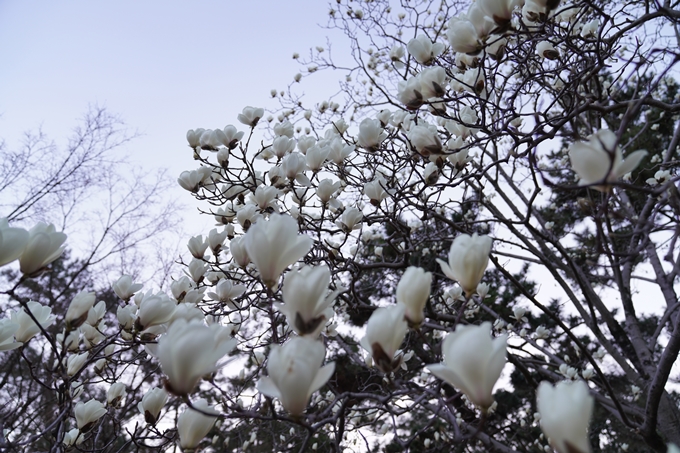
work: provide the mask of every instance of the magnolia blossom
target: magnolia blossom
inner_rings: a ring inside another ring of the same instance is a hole
[[[379,121],[375,119],[366,118],[360,123],[358,141],[360,146],[368,150],[373,151],[378,148],[381,142],[387,138],[387,134],[383,129]]]
[[[51,308],[34,301],[29,301],[26,308],[16,310],[11,313],[11,321],[19,325],[19,327],[15,333],[16,341],[25,343],[38,333],[43,329],[51,325],[57,317],[51,314]],[[29,314],[29,311],[33,315],[33,319]]]
[[[436,127],[431,128],[426,125],[418,125],[411,128],[408,133],[407,136],[409,140],[419,154],[426,157],[432,154],[441,154],[442,150],[442,144],[437,132]]]
[[[0,266],[3,266],[19,258],[24,250],[29,240],[29,232],[20,228],[13,228],[9,227],[7,219],[5,218],[0,219]]]
[[[374,361],[379,369],[385,373],[391,372],[401,364],[401,356],[394,358],[408,330],[408,326],[405,320],[405,314],[406,306],[402,304],[398,304],[393,306],[380,308],[376,309],[372,314],[367,323],[365,336],[361,340],[360,345],[367,351]]]
[[[17,323],[13,322],[9,319],[0,319],[0,351],[12,350],[22,346],[22,343],[14,341],[14,335],[18,330],[20,326]]]
[[[275,305],[286,317],[288,324],[300,335],[309,335],[315,338],[334,314],[331,304],[339,292],[337,290],[327,295],[331,274],[327,266],[305,266],[298,271],[288,273],[284,279],[282,294],[284,303]]]
[[[356,229],[360,228],[360,223],[363,218],[363,213],[358,209],[354,207],[350,207],[344,211],[340,219],[336,221],[336,225],[344,231],[344,232],[348,233]]]
[[[245,246],[248,255],[257,268],[263,283],[269,288],[273,288],[277,285],[279,277],[285,269],[308,253],[314,241],[307,235],[298,235],[298,226],[296,221],[288,215],[273,214],[267,222],[260,221],[249,229],[244,238]]]
[[[213,171],[208,167],[199,167],[198,169],[182,172],[177,180],[179,185],[186,190],[196,193],[201,185],[209,181]]]
[[[143,396],[142,401],[138,404],[138,408],[143,415],[147,423],[153,425],[157,422],[160,412],[168,399],[168,395],[166,391],[161,388],[152,388]]]
[[[23,274],[30,276],[35,274],[41,270],[46,266],[61,256],[64,250],[63,245],[67,237],[64,233],[56,232],[54,225],[40,222],[29,231],[29,238],[19,260],[20,264],[20,269]]]
[[[244,131],[238,131],[234,125],[228,125],[223,128],[224,136],[223,144],[230,150],[235,148],[244,135]]]
[[[112,286],[114,291],[118,297],[125,301],[129,301],[132,296],[144,286],[138,283],[133,283],[132,277],[128,275],[122,275]]]
[[[152,326],[163,324],[170,320],[177,305],[175,301],[171,299],[164,293],[161,292],[155,295],[151,294],[145,295],[140,304],[135,324],[138,330],[142,331]]]
[[[242,295],[246,291],[246,287],[244,285],[234,284],[230,279],[226,278],[219,281],[215,288],[215,292],[209,292],[208,295],[211,299],[225,303],[230,303],[233,307],[233,300]]]
[[[639,150],[632,153],[624,160],[620,147],[616,145],[617,139],[615,133],[607,129],[602,129],[588,137],[586,141],[578,141],[571,145],[569,153],[572,169],[579,175],[579,185],[592,185],[590,184],[612,182],[635,169],[646,155],[647,151]],[[595,189],[603,191],[607,190],[607,186],[597,185]]]
[[[424,65],[428,65],[432,63],[433,59],[444,51],[445,47],[442,43],[434,43],[425,35],[421,35],[416,38],[409,41],[407,45],[407,49],[409,53],[415,60]]]
[[[237,118],[239,122],[246,125],[251,127],[255,127],[264,114],[264,109],[247,106],[243,109],[241,114],[239,114]]]
[[[421,107],[424,101],[423,96],[421,92],[422,88],[420,79],[417,77],[412,77],[405,81],[400,81],[398,85],[398,96],[400,101],[410,110],[416,110]]]
[[[80,431],[78,428],[74,428],[64,434],[63,443],[65,446],[70,447],[74,445],[79,445],[85,440],[85,436],[80,435]]]
[[[308,149],[306,156],[307,167],[314,172],[318,172],[323,166],[323,165],[331,151],[330,147],[324,146],[325,147],[313,146]]]
[[[218,413],[211,405],[210,407],[205,399],[199,399],[191,404],[198,410],[194,410],[188,407],[178,418],[177,423],[177,430],[180,440],[180,446],[184,449],[191,449],[196,447],[212,428],[217,418]],[[206,413],[216,415],[214,416],[205,415]]]
[[[261,378],[257,384],[257,389],[266,396],[279,399],[282,405],[292,416],[299,417],[303,413],[309,401],[311,394],[327,383],[334,371],[336,363],[331,363],[321,367],[326,352],[323,343],[304,337],[295,337],[282,346],[272,345],[267,364],[268,377]]]
[[[87,361],[89,354],[88,352],[84,352],[84,353],[76,355],[72,355],[68,358],[67,363],[67,373],[69,376],[73,376],[80,371]]]
[[[244,268],[250,263],[250,259],[247,252],[245,248],[245,242],[243,237],[238,237],[231,240],[229,245],[231,254],[236,264],[240,267]]]
[[[105,405],[96,400],[92,399],[85,403],[80,402],[75,405],[74,412],[74,416],[75,416],[78,429],[85,433],[91,430],[97,420],[107,413]]]
[[[421,268],[412,266],[407,268],[397,286],[396,295],[397,303],[405,305],[405,317],[413,325],[420,325],[424,318],[423,310],[430,295],[432,276],[431,272],[426,272]]]
[[[594,400],[589,391],[588,385],[582,381],[561,381],[554,387],[549,383],[544,381],[539,384],[537,392],[537,405],[538,411],[541,416],[540,423],[543,432],[549,440],[552,447],[559,453],[590,453],[591,449],[588,437],[588,425],[593,413]]]
[[[548,41],[542,41],[537,44],[536,49],[536,53],[540,56],[547,59],[554,60],[559,59],[559,54],[555,48],[554,48],[553,44]]]
[[[478,236],[476,233],[471,236],[466,234],[459,235],[453,242],[450,249],[447,263],[440,259],[437,260],[441,267],[444,274],[451,279],[457,281],[462,287],[467,295],[472,295],[482,278],[488,264],[492,241],[490,237],[486,236]]]
[[[364,185],[364,194],[370,199],[371,205],[378,206],[383,199],[387,198],[388,192],[384,188],[385,181],[380,178],[378,178]]]
[[[340,181],[333,182],[332,180],[328,179],[324,179],[319,182],[316,192],[317,197],[319,198],[321,202],[325,204],[328,203],[335,193],[340,189],[341,185]]]
[[[94,292],[81,291],[73,298],[66,313],[65,318],[66,324],[72,328],[80,327],[87,319],[89,310],[93,307],[96,299]]]
[[[125,384],[120,382],[114,382],[109,388],[107,392],[107,403],[109,406],[116,407],[125,396],[127,392]]]
[[[226,329],[216,324],[209,327],[197,322],[187,323],[184,319],[179,319],[171,324],[166,334],[161,337],[158,341],[157,357],[165,374],[168,378],[167,386],[174,394],[183,395],[190,393],[201,378],[213,372],[218,368],[217,361],[233,349],[236,345],[236,340],[231,338]]]
[[[492,396],[493,388],[505,365],[507,335],[503,335],[493,340],[490,335],[492,327],[490,322],[484,322],[480,326],[468,325],[459,325],[454,332],[448,334],[442,345],[443,363],[426,366],[428,370],[441,379],[461,390],[468,398],[472,402],[484,410],[488,409],[494,401]]]
[[[475,53],[479,51],[482,46],[477,30],[472,22],[464,18],[453,17],[449,20],[447,32],[447,37],[452,49],[456,52],[467,53]]]

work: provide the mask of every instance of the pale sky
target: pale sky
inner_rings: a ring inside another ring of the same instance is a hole
[[[322,0],[272,1],[259,0],[239,1],[116,0],[112,1],[86,1],[82,0],[48,1],[0,0],[0,135],[10,146],[16,144],[23,131],[40,127],[58,142],[66,136],[90,105],[105,106],[110,112],[120,115],[130,127],[144,135],[127,146],[127,151],[145,167],[164,166],[175,178],[182,170],[196,168],[185,139],[186,130],[197,127],[214,128],[237,123],[236,117],[244,106],[274,107],[270,94],[272,88],[283,89],[302,68],[292,58],[293,51],[306,55],[311,47],[326,44],[326,36],[340,40],[317,24],[326,24],[328,5]],[[311,99],[319,99],[312,82],[304,87]],[[326,96],[337,90],[337,86],[316,85]]]

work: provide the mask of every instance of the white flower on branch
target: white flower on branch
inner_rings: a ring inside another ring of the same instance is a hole
[[[85,291],[81,291],[73,298],[71,302],[64,318],[68,326],[72,329],[76,328],[83,324],[87,319],[89,310],[93,307],[96,298],[94,293]]]
[[[3,266],[19,258],[24,250],[29,240],[29,232],[21,228],[17,228],[9,227],[8,220],[4,218],[0,220],[0,266]]]
[[[466,54],[478,52],[483,46],[475,26],[471,21],[465,18],[454,17],[448,22],[447,36],[449,43],[454,51]]]
[[[198,322],[187,322],[180,318],[169,326],[167,333],[158,340],[157,357],[167,378],[166,387],[176,395],[186,395],[190,393],[201,378],[213,372],[219,367],[216,362],[236,346],[236,340],[231,338],[227,329],[219,325],[215,324],[208,327]]]
[[[138,404],[138,408],[143,415],[147,423],[153,425],[158,421],[160,412],[168,399],[168,395],[166,391],[161,388],[152,388],[143,396],[142,401]]]
[[[257,384],[257,388],[260,393],[273,398],[278,398],[285,410],[295,417],[301,416],[307,406],[311,394],[327,383],[334,371],[336,363],[330,363],[322,367],[325,351],[324,343],[304,337],[295,337],[282,346],[273,345],[267,361],[267,369],[269,376],[261,378]]]
[[[537,405],[540,416],[540,424],[543,432],[549,440],[552,447],[559,453],[590,453],[591,449],[587,429],[593,412],[594,400],[589,393],[588,385],[582,381],[562,381],[553,387],[550,383],[544,381],[539,384],[537,392]]]
[[[138,316],[135,322],[135,326],[138,331],[142,331],[152,326],[160,325],[169,321],[177,305],[176,302],[169,298],[165,293],[161,292],[154,295],[149,292],[143,297],[139,306]]]
[[[287,215],[273,214],[268,221],[259,222],[249,229],[244,238],[245,246],[248,255],[257,268],[263,283],[271,289],[275,287],[282,272],[290,265],[294,263],[308,253],[313,244],[313,239],[305,235],[299,235],[297,222],[291,217]]]
[[[189,407],[177,418],[177,430],[180,440],[180,446],[184,449],[191,449],[195,448],[213,427],[217,419],[218,412],[211,406],[209,406],[206,400],[201,398],[191,404],[198,410],[195,410]],[[206,413],[216,415],[214,416],[206,415]]]
[[[79,372],[83,367],[87,361],[89,353],[85,352],[77,355],[72,355],[68,358],[67,363],[67,372],[68,376],[73,376]]]
[[[107,413],[105,406],[101,402],[91,399],[85,403],[79,402],[74,409],[74,414],[78,428],[81,432],[85,433],[91,430],[97,420]]]
[[[494,387],[505,365],[507,335],[502,335],[495,339],[491,338],[491,323],[485,322],[478,326],[470,325],[459,325],[454,332],[448,334],[442,345],[443,363],[426,366],[428,370],[436,376],[462,391],[470,401],[484,410],[488,409],[494,401],[492,395]]]
[[[360,123],[358,141],[359,145],[369,151],[375,151],[379,146],[387,137],[387,133],[384,132],[379,121],[371,118],[366,118]]]
[[[385,373],[389,373],[399,367],[401,363],[402,355],[395,356],[408,330],[408,326],[405,317],[406,306],[402,304],[399,304],[388,307],[377,308],[371,315],[366,326],[366,333],[360,342],[361,346],[369,353],[369,357],[373,360],[378,368]]]
[[[9,319],[0,319],[0,351],[12,350],[22,346],[23,343],[14,341],[14,336],[20,327],[18,323],[13,322]]]
[[[254,128],[257,124],[264,114],[264,109],[247,106],[243,109],[241,114],[239,114],[237,118],[239,122],[252,128]]]
[[[424,319],[424,315],[423,310],[430,296],[432,278],[432,274],[419,267],[410,266],[406,269],[397,286],[396,295],[397,303],[405,306],[405,311],[404,316],[411,325],[415,326],[419,326]]]
[[[648,153],[642,149],[631,153],[624,161],[621,149],[617,144],[617,137],[611,130],[602,129],[588,137],[586,141],[579,141],[572,144],[569,150],[569,156],[572,168],[579,177],[579,185],[589,185],[599,183],[613,182],[625,174],[634,170]],[[606,185],[596,185],[595,189],[602,191],[608,190]]]
[[[361,222],[363,218],[363,213],[358,209],[354,207],[350,207],[344,211],[340,219],[336,221],[336,225],[344,231],[342,232],[348,233],[356,229],[360,228]]]
[[[407,49],[410,55],[418,62],[424,65],[428,65],[432,64],[433,60],[445,50],[444,44],[440,43],[434,43],[425,35],[417,35],[417,38],[410,40],[407,45]]]
[[[448,263],[440,259],[437,260],[441,267],[444,274],[451,279],[456,281],[461,285],[467,296],[474,294],[476,288],[482,278],[487,266],[492,243],[492,239],[487,236],[478,236],[475,232],[472,236],[465,234],[460,235],[456,237],[451,246],[448,257]]]
[[[64,250],[63,245],[67,238],[66,234],[60,232],[56,232],[54,225],[40,222],[29,231],[29,237],[25,247],[19,259],[21,272],[27,276],[32,276],[38,273],[49,264],[61,256]]]
[[[138,283],[133,283],[132,277],[128,275],[122,275],[112,286],[112,287],[117,296],[124,301],[129,301],[132,296],[144,286]]]
[[[127,392],[125,384],[120,382],[114,382],[109,388],[107,392],[107,405],[113,407],[117,407],[125,396],[126,396]]]
[[[51,314],[51,308],[34,301],[29,301],[26,308],[20,308],[11,313],[11,320],[19,326],[15,334],[16,341],[24,343],[28,341],[41,331],[41,327],[44,329],[52,324],[57,317]],[[29,315],[29,311],[32,314],[36,321]]]
[[[276,304],[276,308],[285,315],[288,323],[300,336],[308,335],[315,339],[325,325],[334,315],[331,305],[336,296],[342,290],[337,290],[327,294],[331,278],[330,271],[327,266],[304,266],[300,270],[290,272],[285,276],[282,292],[284,303]]]

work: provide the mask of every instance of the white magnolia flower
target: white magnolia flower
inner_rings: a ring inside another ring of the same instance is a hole
[[[236,307],[233,301],[244,293],[246,289],[245,285],[235,284],[228,278],[224,278],[219,281],[215,288],[215,292],[209,292],[208,295],[212,300],[214,300],[229,304],[232,308]]]
[[[184,319],[179,319],[171,324],[166,334],[161,337],[158,342],[157,356],[163,371],[169,379],[167,385],[175,394],[182,395],[189,394],[202,377],[214,372],[218,367],[216,362],[236,346],[236,342],[222,326],[215,324],[209,327],[197,322],[187,323]]]
[[[187,246],[192,256],[197,259],[203,259],[204,256],[209,244],[206,238],[205,240],[202,235],[198,235],[200,236],[195,236],[189,239]]]
[[[65,446],[70,447],[74,445],[79,445],[85,440],[85,436],[81,435],[79,428],[74,428],[64,434],[63,443]]]
[[[548,41],[542,41],[536,45],[536,53],[540,56],[547,59],[554,60],[559,59],[559,54],[555,48],[554,48],[553,44]]]
[[[67,373],[69,376],[73,376],[79,372],[88,360],[89,352],[85,352],[77,355],[72,355],[68,358],[67,363]]]
[[[442,150],[442,144],[438,135],[436,128],[431,128],[426,125],[418,125],[411,128],[408,133],[407,136],[409,140],[419,154],[426,157],[432,154],[441,154]]]
[[[381,178],[377,178],[370,182],[369,182],[364,185],[364,194],[370,199],[371,205],[378,206],[383,199],[387,198],[388,194],[384,187],[386,182]]]
[[[19,258],[24,250],[29,240],[29,232],[20,228],[10,228],[7,219],[5,218],[0,219],[0,266],[3,266]]]
[[[472,295],[482,278],[488,264],[492,241],[490,237],[486,236],[478,236],[476,233],[471,236],[466,234],[459,235],[453,242],[450,249],[447,263],[440,259],[437,260],[446,276],[453,280],[457,281],[463,288],[467,295]]]
[[[25,343],[41,331],[40,327],[45,328],[51,325],[57,317],[51,314],[51,308],[34,301],[29,301],[26,308],[20,308],[12,312],[11,317],[12,321],[20,326],[15,333],[16,341]],[[37,322],[37,324],[29,314],[29,311]]]
[[[416,38],[409,41],[407,45],[407,49],[409,53],[415,60],[424,65],[428,65],[432,63],[433,59],[444,51],[445,47],[443,43],[434,43],[425,35],[421,35]]]
[[[360,146],[370,151],[376,150],[383,141],[387,138],[387,134],[382,127],[379,120],[369,118],[365,118],[360,124],[359,130],[358,141]]]
[[[336,221],[336,225],[340,228],[346,233],[348,233],[356,229],[360,228],[360,223],[363,218],[363,213],[358,209],[354,207],[350,207],[344,211],[340,219]]]
[[[269,376],[261,378],[257,385],[257,389],[263,394],[280,400],[283,407],[292,415],[298,417],[303,413],[309,401],[311,394],[323,386],[329,380],[335,369],[335,363],[331,363],[321,367],[326,352],[323,343],[304,337],[295,337],[282,346],[273,345],[267,361],[267,369]]]
[[[378,368],[385,373],[389,373],[401,365],[401,356],[394,358],[408,330],[408,325],[404,318],[406,309],[405,305],[398,304],[393,306],[379,308],[374,311],[368,321],[366,328],[366,334],[361,340],[360,344],[370,355]]]
[[[107,413],[105,405],[96,400],[92,399],[85,403],[79,402],[74,409],[74,414],[78,428],[81,432],[85,433],[92,429],[95,422],[105,414]]]
[[[325,204],[328,203],[335,193],[340,189],[341,185],[340,181],[333,182],[332,180],[328,179],[324,179],[319,182],[316,192],[317,197],[319,198],[321,202]]]
[[[238,237],[231,240],[229,245],[231,254],[235,262],[239,267],[244,268],[250,263],[250,259],[247,252],[245,248],[245,242],[243,237]]]
[[[249,229],[244,238],[245,246],[248,255],[257,268],[263,283],[270,288],[275,287],[282,272],[290,265],[294,263],[308,253],[314,243],[311,237],[304,235],[299,235],[297,222],[291,217],[287,215],[273,214],[267,222],[262,221],[257,223]]]
[[[264,109],[247,106],[243,109],[241,114],[239,114],[237,118],[239,122],[243,124],[251,127],[255,127],[264,114]]]
[[[339,291],[334,291],[327,295],[331,277],[330,270],[325,266],[306,266],[297,271],[292,271],[285,275],[282,292],[284,303],[275,305],[286,317],[288,323],[300,336],[309,335],[314,338],[319,335],[325,324],[335,315],[331,305]]]
[[[224,134],[224,139],[223,144],[230,150],[235,148],[244,135],[244,131],[238,131],[235,126],[231,125],[226,125],[223,130]]]
[[[70,328],[76,328],[83,324],[87,319],[89,310],[93,307],[96,299],[94,292],[81,291],[73,297],[65,316],[65,321]]]
[[[177,305],[175,301],[168,297],[165,293],[160,292],[154,295],[150,293],[144,296],[140,304],[135,323],[137,330],[142,331],[150,327],[166,323],[170,320]]]
[[[160,412],[168,399],[168,395],[166,391],[161,388],[152,388],[143,396],[142,401],[138,404],[138,408],[143,415],[147,423],[153,425],[158,421]]]
[[[121,401],[126,395],[127,392],[125,384],[120,382],[114,382],[109,388],[107,392],[107,405],[114,407],[118,406]]]
[[[133,295],[143,287],[143,285],[138,283],[133,283],[132,277],[128,275],[122,275],[112,286],[114,291],[118,297],[127,302]]]
[[[412,77],[407,80],[398,82],[398,96],[400,101],[410,110],[416,110],[422,106],[424,102],[423,95],[421,92],[422,88],[420,79],[417,77]]]
[[[397,286],[396,295],[397,303],[405,305],[405,318],[412,324],[416,326],[420,325],[424,318],[423,310],[430,295],[432,276],[431,272],[426,272],[421,268],[412,266],[407,268]]]
[[[104,316],[106,312],[106,305],[105,301],[100,301],[88,311],[88,316],[85,322],[91,326],[97,326]]]
[[[318,172],[323,166],[323,165],[331,151],[330,147],[326,146],[322,147],[317,146],[313,146],[309,148],[306,154],[306,162],[307,166],[310,170],[314,172]]]
[[[452,49],[456,52],[464,53],[465,54],[478,52],[482,46],[482,44],[475,25],[469,20],[465,18],[454,17],[449,20],[447,32],[447,37]]]
[[[184,449],[194,449],[212,428],[217,419],[218,412],[211,405],[210,407],[205,399],[199,399],[191,404],[199,411],[188,408],[178,417],[177,424],[177,430],[180,440],[180,446]],[[205,413],[214,414],[215,416],[204,415]]]
[[[501,373],[506,363],[506,349],[507,335],[502,335],[495,339],[491,339],[491,322],[484,322],[480,326],[468,325],[459,325],[454,332],[448,334],[442,345],[443,363],[428,365],[427,369],[436,376],[462,391],[468,398],[472,402],[484,410],[488,409],[494,401],[492,396],[493,388]]]
[[[588,137],[587,141],[578,141],[571,145],[569,152],[572,169],[580,176],[579,185],[585,185],[612,182],[635,169],[646,155],[647,151],[639,150],[632,153],[624,160],[620,147],[616,145],[616,135],[611,130],[603,129]],[[597,185],[595,189],[603,191],[607,191],[607,185]]]
[[[14,341],[14,336],[20,327],[18,324],[9,319],[0,319],[0,351],[12,350],[22,346],[23,343],[17,342]]]
[[[211,168],[207,167],[200,167],[197,169],[188,171],[183,171],[180,175],[177,181],[180,186],[186,190],[194,193],[198,191],[201,185],[203,185],[210,181],[212,174]]]
[[[553,387],[549,382],[541,382],[537,391],[537,406],[540,417],[540,424],[543,432],[549,440],[552,447],[559,453],[590,453],[591,449],[588,437],[588,425],[593,413],[594,400],[589,391],[588,385],[582,381],[562,381]]]
[[[54,225],[40,222],[29,231],[29,238],[19,260],[21,272],[28,276],[34,275],[40,271],[46,266],[61,256],[64,250],[63,245],[67,237],[64,233],[56,232]]]

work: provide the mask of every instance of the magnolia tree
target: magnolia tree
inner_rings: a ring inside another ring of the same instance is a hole
[[[55,394],[49,417],[16,417],[4,424],[1,445],[10,451],[166,451],[463,451],[587,453],[597,451],[675,451],[680,441],[680,410],[672,376],[680,347],[678,273],[678,99],[673,70],[678,58],[675,28],[680,15],[675,3],[518,0],[478,0],[474,3],[351,1],[331,5],[329,26],[342,29],[352,44],[352,65],[334,61],[329,50],[319,46],[302,62],[310,73],[329,68],[345,72],[340,97],[307,106],[294,83],[284,92],[272,91],[283,107],[267,118],[263,108],[245,107],[234,126],[190,130],[186,137],[198,167],[181,173],[178,183],[199,201],[218,224],[208,234],[190,238],[184,276],[177,276],[168,293],[142,287],[124,274],[114,285],[119,307],[108,314],[88,291],[75,295],[66,313],[54,313],[39,301],[20,300],[0,327],[2,353],[20,363],[29,349],[42,351],[42,361],[31,363],[21,380]],[[18,259],[22,274],[9,292],[49,269],[65,238],[47,225],[28,231],[1,224],[0,264]],[[10,405],[27,398],[20,387],[5,398]]]

